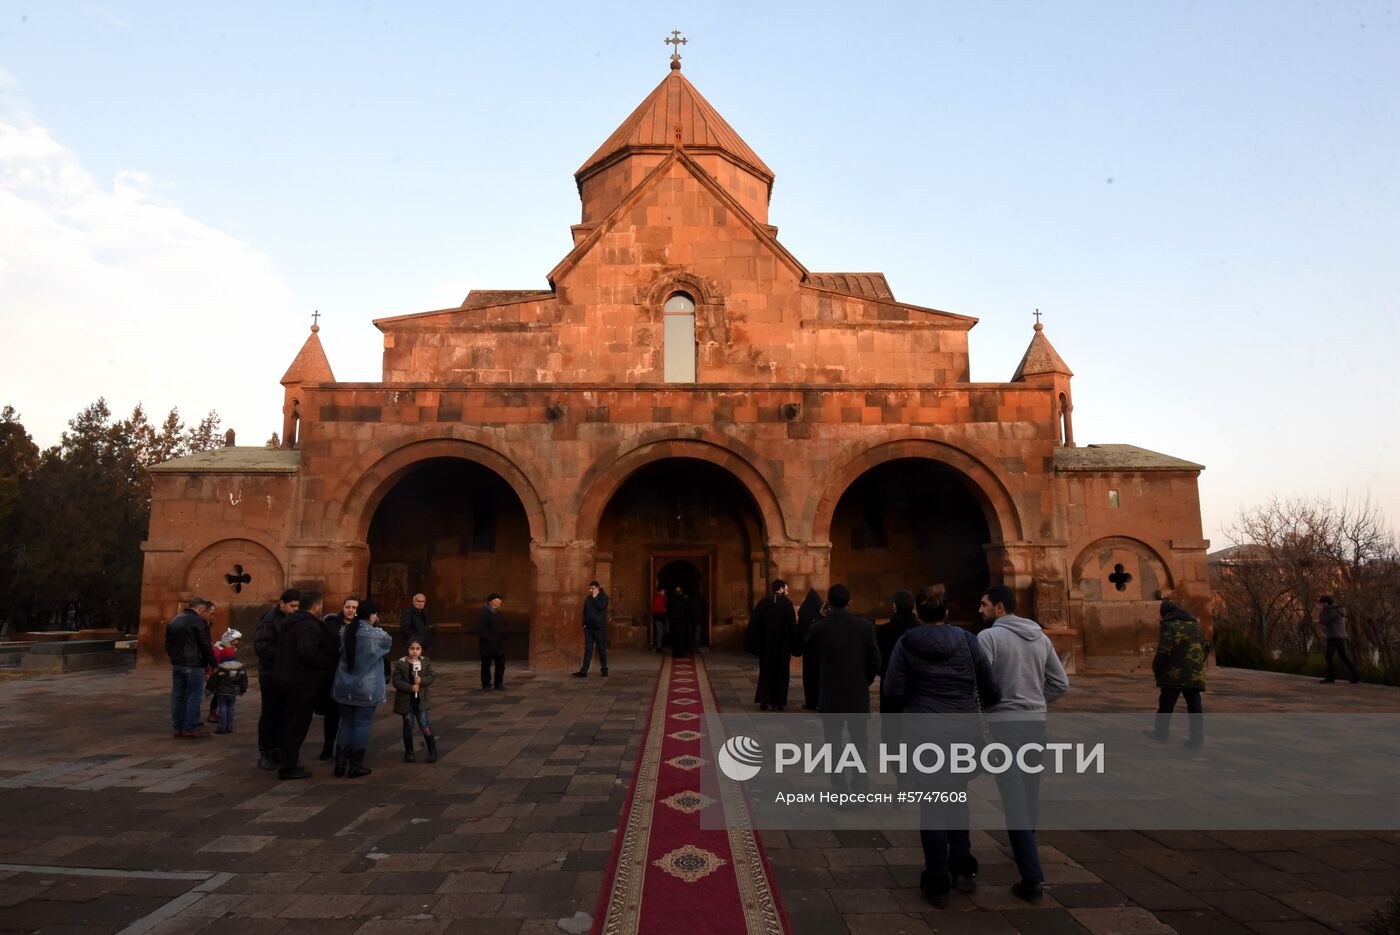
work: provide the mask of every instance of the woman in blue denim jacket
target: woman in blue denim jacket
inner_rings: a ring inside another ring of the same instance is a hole
[[[377,607],[371,600],[360,603],[356,621],[342,627],[340,633],[341,653],[334,675],[332,696],[339,706],[341,717],[336,755],[335,775],[356,778],[370,774],[373,770],[363,765],[375,708],[386,700],[386,683],[383,662],[391,647],[391,635],[378,627]]]

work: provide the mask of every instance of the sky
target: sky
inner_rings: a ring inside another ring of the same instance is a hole
[[[139,402],[157,418],[176,405],[190,422],[214,408],[246,445],[280,430],[281,376],[303,342],[314,309],[338,380],[379,380],[383,345],[371,319],[458,305],[471,288],[548,288],[544,276],[568,251],[580,208],[572,173],[667,73],[670,30],[681,29],[684,73],[777,175],[769,214],[783,243],[812,271],[884,271],[898,299],[980,318],[970,338],[974,381],[1007,381],[1027,344],[1037,307],[1055,347],[1073,370],[1077,442],[1130,443],[1206,464],[1200,483],[1205,534],[1220,548],[1240,510],[1275,496],[1367,497],[1400,523],[1395,353],[1400,296],[1400,14],[1397,3],[1191,2],[821,4],[817,3],[408,4],[0,2],[0,405],[13,405],[39,444],[54,444],[71,416],[100,395],[121,415]]]

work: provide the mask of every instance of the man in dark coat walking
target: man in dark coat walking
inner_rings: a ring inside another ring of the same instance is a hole
[[[762,710],[784,710],[788,700],[791,660],[796,642],[796,612],[788,596],[789,588],[785,581],[778,579],[771,584],[771,593],[756,604],[750,616],[746,636],[746,649],[759,658],[758,680],[754,700]]]
[[[1324,595],[1318,599],[1319,621],[1324,630],[1326,675],[1321,681],[1325,684],[1334,683],[1333,666],[1334,657],[1339,656],[1344,666],[1349,670],[1351,683],[1356,684],[1360,681],[1359,671],[1348,654],[1348,633],[1346,608],[1336,603],[1332,596]]]
[[[869,688],[879,672],[881,661],[873,623],[848,611],[851,592],[844,584],[836,584],[829,589],[827,599],[832,612],[812,627],[810,641],[819,661],[820,679],[818,709],[823,716],[824,739],[836,749],[840,749],[843,727],[865,762],[870,763],[867,716],[870,711]],[[859,791],[868,788],[868,776],[860,773],[851,781],[851,787]],[[846,787],[844,775],[833,773],[831,783],[834,790],[841,791]],[[855,715],[851,717],[834,717],[830,715]]]
[[[810,637],[810,630],[822,616],[822,610],[825,604],[818,592],[814,589],[810,589],[797,613],[797,647],[794,651],[802,655],[803,709],[813,711],[817,709],[819,698],[819,660],[815,652],[811,650]]]
[[[478,614],[477,627],[481,665],[481,680],[482,690],[503,690],[503,679],[505,655],[505,635],[500,607],[503,602],[502,595],[492,592]],[[494,681],[492,675],[494,665]]]
[[[425,654],[430,650],[432,641],[433,631],[426,613],[426,596],[422,593],[415,593],[411,600],[411,605],[402,612],[399,631],[403,650],[406,654],[408,644],[413,640],[418,640],[422,646]]]
[[[277,708],[282,727],[279,779],[287,780],[308,778],[311,774],[299,766],[299,752],[308,732],[318,698],[328,675],[333,674],[340,647],[329,640],[321,617],[323,596],[320,592],[310,591],[302,593],[301,608],[281,622],[272,682],[278,703]]]
[[[594,649],[596,645],[602,677],[608,676],[607,653],[606,649],[608,596],[597,580],[589,582],[588,595],[583,601],[582,620],[584,639],[584,654],[581,668],[573,673],[573,677],[586,677],[591,664]]]
[[[686,595],[683,587],[678,584],[668,598],[666,613],[671,635],[673,657],[678,659],[688,657],[693,652],[694,610],[691,599]]]
[[[255,631],[254,643],[258,664],[258,682],[260,698],[260,712],[258,724],[259,768],[266,770],[278,769],[277,755],[280,745],[282,726],[279,720],[271,686],[281,623],[300,607],[301,593],[296,589],[286,589],[275,604],[260,620]]]

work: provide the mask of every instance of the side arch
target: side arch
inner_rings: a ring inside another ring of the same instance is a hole
[[[239,600],[255,601],[280,592],[285,586],[285,568],[277,556],[275,543],[256,533],[247,532],[239,536],[216,540],[205,545],[187,561],[178,579],[184,595],[203,597],[221,604],[231,599],[227,589],[233,587],[223,576],[233,572],[233,564],[239,564],[250,578],[246,587],[237,592]]]
[[[764,536],[768,542],[786,542],[788,525],[781,503],[769,482],[752,463],[752,453],[747,457],[735,450],[743,447],[724,437],[678,437],[672,432],[660,437],[639,436],[627,445],[596,461],[580,481],[580,492],[571,506],[571,512],[577,519],[575,538],[585,541],[595,541],[603,512],[613,496],[633,473],[648,464],[671,458],[681,458],[705,461],[723,469],[737,479],[753,499],[764,521]]]
[[[377,460],[361,469],[345,501],[342,513],[342,532],[345,538],[359,542],[367,541],[370,525],[376,508],[391,488],[418,463],[435,458],[452,458],[470,461],[489,469],[505,480],[519,498],[528,519],[531,538],[537,542],[548,541],[551,532],[543,502],[534,485],[521,469],[501,453],[483,444],[463,439],[441,437],[410,441],[387,451],[376,452]]]
[[[826,543],[831,537],[831,526],[837,505],[846,491],[866,472],[887,462],[904,459],[920,459],[936,461],[955,469],[967,479],[969,492],[982,509],[994,542],[1019,542],[1023,536],[1020,513],[1002,476],[985,461],[954,445],[942,440],[913,438],[883,442],[866,449],[852,458],[832,476],[815,508],[810,527],[813,541]]]
[[[1095,540],[1081,550],[1071,565],[1072,587],[1083,594],[1087,600],[1155,600],[1160,592],[1174,590],[1175,584],[1170,566],[1156,549],[1142,540],[1126,536],[1106,536]],[[1107,577],[1111,574],[1125,574],[1132,576],[1120,591]],[[1121,561],[1125,558],[1135,560],[1136,568],[1133,561]]]

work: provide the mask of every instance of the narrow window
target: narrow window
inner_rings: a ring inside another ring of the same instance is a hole
[[[1120,502],[1119,491],[1116,489],[1109,489],[1108,496],[1109,507],[1115,509],[1119,508]]]
[[[664,381],[670,383],[693,383],[696,379],[696,323],[695,304],[692,298],[684,293],[676,293],[669,298],[664,307]]]

